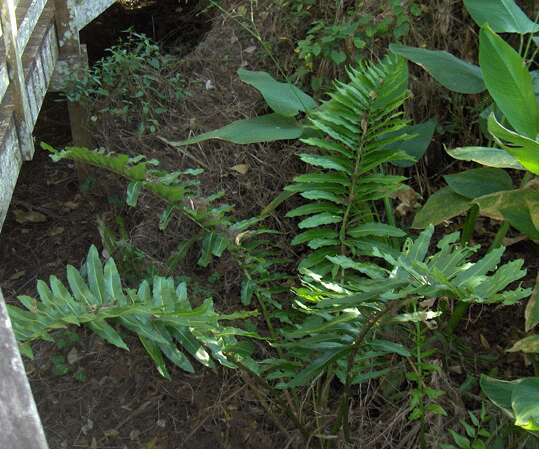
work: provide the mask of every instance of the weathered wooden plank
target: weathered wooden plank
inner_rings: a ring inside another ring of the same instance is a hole
[[[1,104],[0,115],[0,212],[0,231],[6,216],[22,163],[22,154],[20,150],[19,143],[14,116],[14,109],[11,102],[9,91]]]
[[[39,416],[13,332],[10,319],[7,312],[3,296],[0,289],[0,426],[0,448],[5,449],[49,449],[46,440]]]
[[[5,47],[4,43],[0,39],[0,103],[3,98],[7,90],[9,83],[8,69],[7,67],[5,51]]]
[[[47,2],[46,0],[21,0],[17,6],[17,12],[16,10],[18,27],[17,36],[17,45],[19,53],[23,53],[43,11]]]
[[[13,103],[20,141],[20,146],[24,159],[31,160],[34,152],[34,147],[32,135],[32,130],[30,126],[31,120],[31,115],[25,83],[21,55],[18,51],[17,46],[17,29],[15,12],[16,5],[14,0],[2,0],[0,3],[0,19],[3,31],[3,35],[5,47],[5,56],[9,69],[8,73],[10,81]]]
[[[87,25],[101,14],[112,5],[117,1],[115,0],[95,0],[91,1],[75,2],[76,14],[76,26],[79,31]]]
[[[41,58],[43,47],[49,44],[50,33],[53,26],[53,19],[54,9],[49,7],[45,9],[36,24],[23,56],[23,63],[26,89],[27,89],[32,119],[31,125],[32,129],[37,121],[38,115],[47,91],[48,85],[48,77],[46,77],[43,69],[44,63]]]

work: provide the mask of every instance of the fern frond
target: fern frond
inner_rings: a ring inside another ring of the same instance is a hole
[[[345,381],[349,353],[354,353],[357,337],[367,330],[353,365],[353,383],[360,383],[383,375],[389,366],[388,357],[397,355],[406,357],[410,354],[403,345],[383,339],[381,329],[387,323],[431,320],[442,314],[436,309],[387,317],[372,327],[372,318],[391,306],[395,313],[410,301],[418,303],[425,299],[448,298],[469,303],[510,305],[529,296],[532,290],[518,286],[509,291],[504,289],[526,276],[522,259],[499,265],[505,248],[500,248],[473,262],[469,260],[480,248],[459,245],[459,233],[450,234],[441,240],[431,256],[429,250],[434,228],[430,226],[416,240],[408,239],[398,255],[379,249],[373,255],[384,259],[389,268],[382,268],[372,263],[361,262],[345,256],[328,257],[333,264],[362,272],[367,276],[344,283],[332,283],[317,273],[306,270],[302,280],[303,286],[295,289],[297,310],[306,317],[295,325],[282,330],[283,341],[280,345],[287,349],[287,359],[273,359],[265,364],[268,378],[279,380],[281,387],[286,388],[309,384],[316,377],[327,370],[330,365],[339,379]]]
[[[239,329],[223,326],[220,321],[241,319],[256,315],[256,312],[243,312],[229,316],[219,315],[214,309],[212,299],[207,299],[195,308],[189,302],[185,282],[175,286],[172,278],[154,277],[152,285],[145,281],[135,290],[123,287],[114,261],[111,257],[103,266],[96,248],[91,246],[82,273],[72,266],[67,266],[67,278],[69,289],[55,276],[51,276],[49,285],[39,280],[37,286],[39,300],[26,296],[17,297],[27,310],[14,306],[8,306],[15,334],[25,355],[31,355],[30,342],[37,340],[54,341],[53,331],[73,325],[85,325],[106,341],[122,349],[129,349],[116,327],[124,328],[137,335],[162,376],[169,377],[164,357],[185,371],[194,372],[194,368],[190,360],[181,350],[185,351],[194,359],[208,367],[214,366],[214,360],[230,367],[237,367],[234,361],[238,354],[227,356],[228,348],[238,344],[235,336],[249,334]],[[248,364],[247,360],[242,360],[242,364]]]
[[[318,153],[304,153],[300,155],[301,160],[316,170],[297,177],[285,190],[298,193],[311,202],[289,212],[288,217],[306,217],[299,224],[300,229],[313,229],[295,237],[293,244],[307,244],[313,251],[299,267],[314,270],[321,274],[327,274],[334,266],[327,258],[339,255],[343,256],[358,253],[358,237],[354,235],[355,229],[363,223],[375,220],[376,214],[371,202],[387,197],[398,189],[405,177],[384,175],[383,165],[392,161],[411,159],[405,152],[394,150],[396,142],[407,140],[408,136],[402,131],[409,123],[403,118],[402,106],[407,96],[408,73],[405,60],[390,56],[377,64],[362,63],[359,69],[348,69],[349,83],[338,82],[328,101],[309,116],[309,127],[320,136],[303,139],[304,143],[317,148]]]

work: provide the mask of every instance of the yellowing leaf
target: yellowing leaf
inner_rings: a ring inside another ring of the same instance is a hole
[[[249,170],[249,165],[245,164],[238,164],[231,167],[231,170],[235,171],[240,174],[243,175],[247,174],[247,173]]]
[[[18,223],[22,224],[29,223],[37,223],[46,222],[47,218],[44,214],[34,211],[26,211],[19,209],[14,210],[15,215],[15,219]]]

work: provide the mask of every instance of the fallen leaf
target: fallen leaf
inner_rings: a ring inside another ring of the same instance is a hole
[[[246,164],[239,164],[232,167],[231,166],[231,170],[233,170],[237,172],[242,175],[244,175],[248,173],[250,167]]]
[[[48,229],[47,234],[50,237],[52,237],[60,235],[64,232],[64,228],[59,226],[55,227],[53,227]]]
[[[93,429],[94,425],[93,421],[92,420],[88,418],[86,424],[84,424],[81,428],[81,432],[85,435],[87,435],[89,431]]]
[[[104,435],[107,439],[108,438],[114,439],[119,437],[119,431],[115,429],[104,430]]]
[[[256,51],[257,47],[255,46],[250,46],[244,49],[245,54],[246,53],[249,53],[250,54]]]
[[[34,211],[27,211],[20,209],[15,209],[14,211],[16,220],[19,224],[32,223],[39,223],[44,222],[48,219],[44,214]]]
[[[78,208],[79,208],[80,205],[81,204],[73,201],[68,201],[63,203],[64,207],[70,210],[74,210]]]
[[[26,272],[24,270],[14,273],[8,280],[8,281],[12,281],[17,280],[21,278],[25,275]]]
[[[68,352],[67,356],[67,360],[70,365],[71,365],[75,364],[79,359],[80,361],[80,357],[76,348],[74,347]]]

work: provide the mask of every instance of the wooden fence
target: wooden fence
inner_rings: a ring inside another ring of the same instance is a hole
[[[117,0],[0,0],[0,233],[23,161],[31,160],[34,153],[34,145],[32,133],[47,91],[61,91],[68,76],[86,66],[87,60],[79,39],[79,31]],[[0,290],[0,449],[47,449],[47,444],[6,310],[3,296]],[[85,140],[82,110],[78,104],[69,103],[69,109],[72,133],[75,140]],[[10,260],[0,260],[0,264],[9,264]]]

